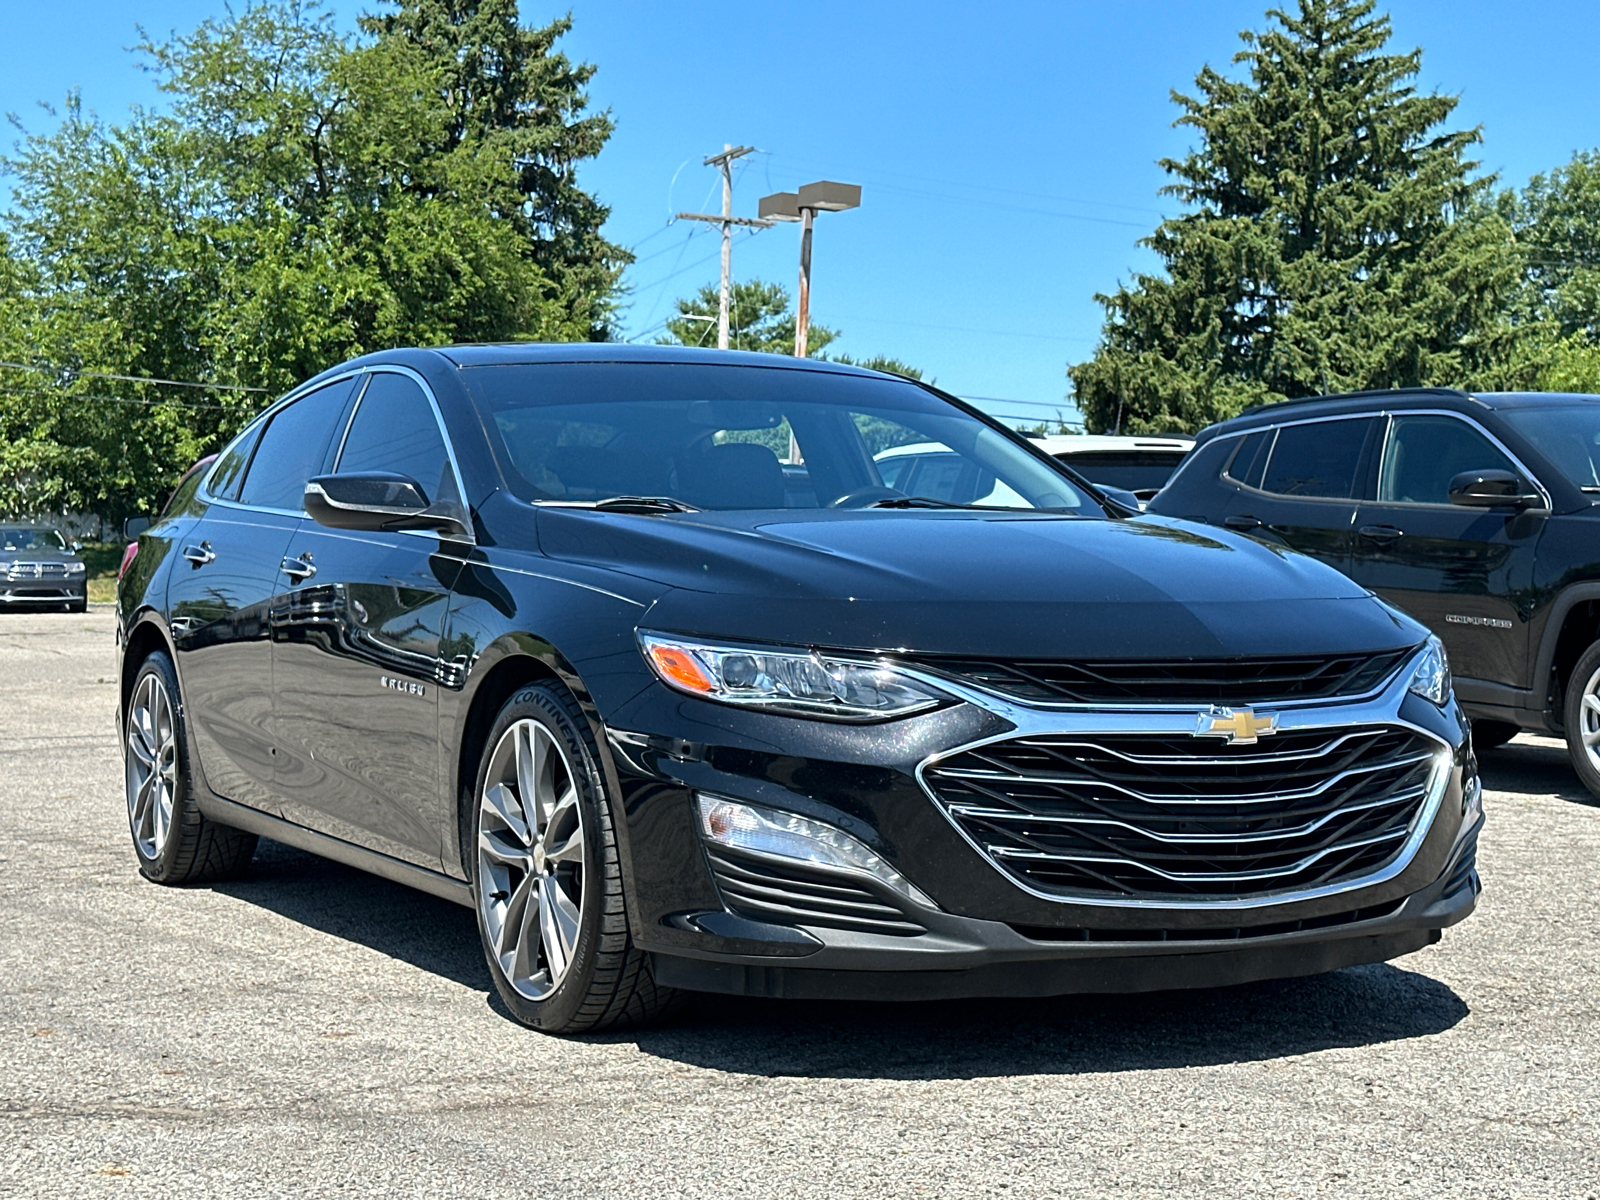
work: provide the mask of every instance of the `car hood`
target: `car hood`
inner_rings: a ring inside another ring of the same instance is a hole
[[[1342,575],[1310,558],[1211,528],[1161,517],[1115,520],[961,511],[700,513],[661,517],[542,508],[537,519],[540,549],[551,558],[586,563],[666,586],[642,622],[653,628],[713,637],[862,649],[1007,656],[1131,658],[1287,655],[1384,649],[1416,644],[1427,634]]]

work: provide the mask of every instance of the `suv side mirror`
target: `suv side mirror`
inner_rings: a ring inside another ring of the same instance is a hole
[[[1495,469],[1460,472],[1451,479],[1448,490],[1449,499],[1452,504],[1470,507],[1494,507],[1511,506],[1521,508],[1539,504],[1541,499],[1527,482],[1513,472]]]
[[[304,510],[318,523],[331,528],[370,531],[429,530],[459,537],[471,536],[465,521],[455,505],[430,505],[420,483],[407,476],[386,472],[359,472],[316,477],[307,482],[303,499]]]
[[[80,540],[73,540],[69,545],[69,549],[74,553],[82,552],[83,544]]]
[[[125,541],[134,541],[143,533],[149,529],[152,523],[150,519],[145,517],[132,517],[125,520],[123,529]]]

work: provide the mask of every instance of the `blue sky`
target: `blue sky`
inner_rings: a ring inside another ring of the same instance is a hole
[[[729,142],[760,147],[738,173],[734,211],[753,216],[760,195],[826,177],[862,184],[862,208],[819,218],[814,257],[814,317],[845,332],[834,348],[855,355],[888,353],[925,368],[946,387],[1005,414],[1049,415],[1066,391],[1065,365],[1091,354],[1102,315],[1092,296],[1153,263],[1135,244],[1173,206],[1156,194],[1164,178],[1155,161],[1190,145],[1168,97],[1208,62],[1222,69],[1238,47],[1237,31],[1263,25],[1261,0],[1123,0],[1119,3],[813,3],[802,5],[576,0],[566,52],[599,66],[590,96],[617,119],[616,137],[582,180],[614,208],[608,235],[638,249],[626,333],[648,339],[676,297],[716,279],[716,235],[705,227],[666,224],[671,211],[715,206],[715,173],[700,160]],[[1483,166],[1515,185],[1600,142],[1593,73],[1600,56],[1600,8],[1561,0],[1531,5],[1398,0],[1390,6],[1397,48],[1424,47],[1422,87],[1461,95],[1455,126],[1484,125]],[[221,9],[220,0],[63,0],[50,6],[8,0],[0,58],[0,106],[36,129],[48,120],[34,105],[80,87],[87,106],[113,120],[132,103],[159,103],[153,84],[127,52],[138,22],[154,32],[187,28]],[[734,274],[794,283],[799,233],[786,225],[735,241]],[[521,0],[524,20],[541,23],[566,7]],[[335,11],[347,26],[362,5],[336,0]]]

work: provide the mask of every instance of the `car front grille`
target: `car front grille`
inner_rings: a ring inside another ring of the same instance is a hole
[[[900,910],[879,900],[872,892],[839,876],[786,863],[779,865],[764,859],[707,847],[714,877],[727,907],[739,915],[762,922],[831,928],[897,936],[915,936],[927,932],[923,926],[912,921]]]
[[[1008,874],[1046,894],[1162,901],[1293,892],[1356,880],[1376,872],[1399,852],[1426,802],[1439,744],[1410,730],[1384,724],[1277,733],[1254,744],[1203,743],[1189,736],[1057,733],[1016,737],[954,754],[923,769],[923,781],[959,828]]]
[[[6,577],[10,581],[49,579],[64,579],[67,575],[67,567],[65,563],[55,562],[39,562],[15,561],[10,564]]]
[[[1414,651],[1415,647],[1381,652],[1287,658],[1208,660],[1109,661],[1034,661],[923,657],[914,660],[917,665],[983,689],[1029,703],[1060,704],[1190,704],[1249,705],[1359,696],[1379,688]]]

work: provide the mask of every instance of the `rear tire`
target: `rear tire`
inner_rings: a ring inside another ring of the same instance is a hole
[[[141,874],[156,883],[176,885],[219,880],[235,876],[249,864],[258,837],[216,822],[200,813],[192,791],[185,712],[173,663],[166,653],[158,650],[142,661],[130,692],[124,730],[125,788],[130,829]]]
[[[673,1002],[674,991],[655,985],[645,954],[632,945],[614,826],[594,739],[573,697],[556,684],[537,684],[516,692],[500,711],[487,738],[471,796],[469,861],[481,940],[498,995],[518,1021],[545,1032],[567,1034],[649,1023]]]
[[[1514,723],[1490,720],[1472,721],[1472,738],[1474,749],[1479,752],[1493,749],[1507,743],[1520,732],[1520,727]]]
[[[1563,709],[1564,733],[1570,759],[1580,779],[1593,795],[1600,798],[1600,641],[1589,647],[1579,659],[1568,680]]]

